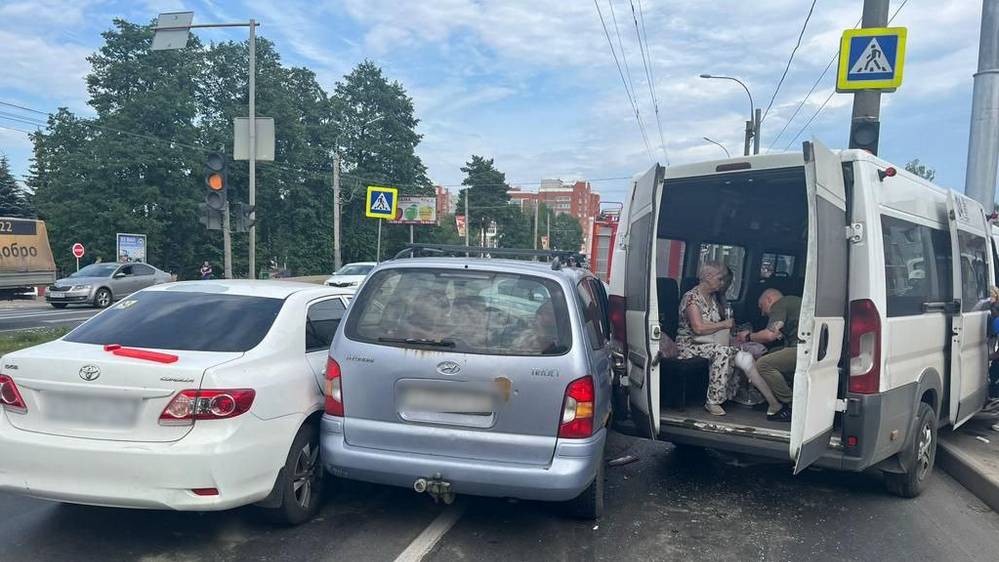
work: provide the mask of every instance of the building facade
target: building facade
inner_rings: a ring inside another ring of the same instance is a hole
[[[515,187],[508,191],[510,198],[510,204],[518,206],[525,212],[532,213],[538,201],[557,214],[569,214],[578,220],[583,233],[583,248],[589,248],[592,231],[593,221],[600,211],[600,196],[587,181],[565,182],[560,179],[543,179],[537,192],[526,191]]]

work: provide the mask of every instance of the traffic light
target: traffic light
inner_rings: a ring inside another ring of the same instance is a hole
[[[216,211],[224,210],[227,194],[227,182],[228,184],[226,156],[221,153],[215,152],[209,154],[205,166],[205,184],[208,189],[205,198],[205,203],[212,209]]]
[[[250,228],[255,224],[255,218],[254,214],[255,206],[248,205],[243,203],[234,203],[231,207],[233,225],[236,232],[248,232]]]
[[[206,203],[200,203],[198,206],[199,222],[205,226],[209,230],[221,230],[223,225],[223,220],[222,213],[213,209]]]
[[[849,141],[849,148],[866,150],[874,155],[878,154],[879,135],[880,123],[878,119],[873,117],[864,117],[862,118],[855,118],[851,123],[851,127]]]

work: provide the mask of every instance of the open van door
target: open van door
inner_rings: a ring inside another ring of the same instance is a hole
[[[661,328],[658,321],[658,301],[656,297],[656,270],[655,266],[658,217],[665,172],[665,168],[657,164],[642,176],[633,181],[625,237],[622,243],[626,245],[625,262],[625,312],[627,343],[625,362],[629,381],[629,397],[632,417],[639,433],[653,440],[659,435],[659,369],[657,357]]]
[[[803,144],[808,212],[808,235],[805,279],[800,317],[791,429],[790,456],[795,462],[794,474],[806,469],[827,450],[833,427],[840,376],[839,363],[843,347],[848,293],[848,252],[846,203],[842,164],[839,156],[814,139]]]
[[[951,352],[949,392],[949,416],[954,428],[958,427],[980,410],[988,396],[988,331],[989,307],[980,305],[981,301],[989,296],[989,288],[994,285],[989,240],[990,229],[982,207],[971,199],[953,191],[948,191],[948,210],[952,248],[953,290],[955,299],[961,303],[961,310],[952,316]]]

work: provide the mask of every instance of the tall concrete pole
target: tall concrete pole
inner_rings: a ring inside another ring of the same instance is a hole
[[[223,274],[225,279],[233,279],[232,262],[231,227],[231,222],[230,205],[226,198],[223,209],[223,239],[224,251]]]
[[[470,220],[469,203],[469,196],[470,186],[465,188],[465,243],[466,247],[470,245],[470,232],[471,224]]]
[[[341,207],[340,164],[340,153],[335,149],[333,156],[333,216],[334,230],[333,234],[334,240],[334,272],[339,270],[342,266],[341,241]]]
[[[249,203],[255,214],[256,168],[255,170],[256,155],[255,106],[255,32],[256,24],[255,20],[251,19],[249,29],[248,55],[249,59],[249,106],[248,110],[249,142]],[[255,224],[249,227],[248,249],[249,253],[248,268],[248,276],[251,280],[256,278],[255,261]]]
[[[534,201],[535,210],[534,208],[534,223],[533,236],[534,242],[533,246],[536,251],[538,248],[538,238],[539,220],[539,216],[540,198],[536,198]]]
[[[995,207],[995,190],[997,175],[997,157],[999,153],[999,0],[983,0],[978,68],[974,80],[965,191],[969,197],[981,203],[989,215]]]
[[[762,117],[762,110],[756,107],[754,117],[753,146],[753,154],[755,155],[759,154],[760,148],[760,132]]]
[[[876,130],[879,129],[880,106],[881,92],[877,90],[864,90],[855,92],[852,116],[851,129],[850,148],[856,148],[852,132],[857,125],[872,123]],[[889,0],[864,0],[862,23],[861,28],[883,27],[887,26],[889,11]]]

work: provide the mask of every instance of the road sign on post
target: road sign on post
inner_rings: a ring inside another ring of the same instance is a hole
[[[397,203],[398,210],[396,214],[388,223],[392,224],[421,225],[437,225],[436,206],[436,197],[422,197],[400,196]]]
[[[371,218],[386,219],[394,219],[397,212],[398,196],[398,192],[397,188],[390,187],[368,186],[367,191],[365,212],[367,217]]]
[[[71,249],[73,255],[76,259],[76,270],[79,271],[79,261],[85,254],[85,248],[82,243],[76,242],[78,243],[74,243]]]
[[[907,30],[903,27],[889,28],[865,28],[845,30],[842,35],[837,80],[837,91],[842,93],[863,90],[895,91],[902,83]]]

